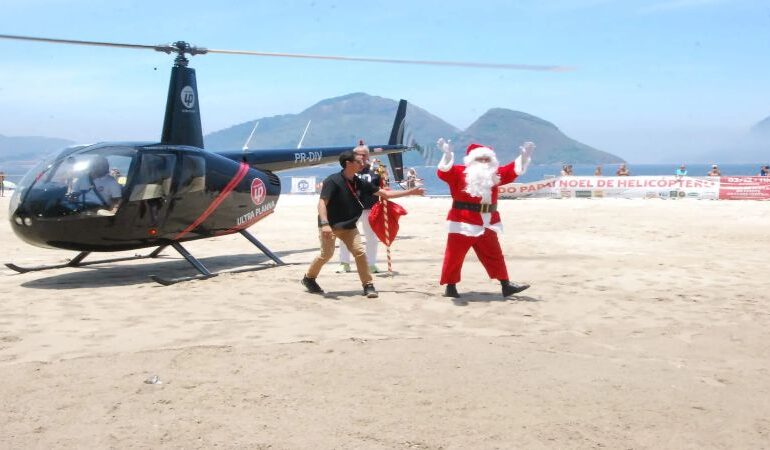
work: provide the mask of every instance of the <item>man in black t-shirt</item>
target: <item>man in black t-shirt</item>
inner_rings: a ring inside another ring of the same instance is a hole
[[[327,177],[324,181],[317,208],[320,246],[321,253],[313,260],[302,282],[309,292],[323,294],[323,290],[315,280],[324,264],[333,257],[336,238],[340,239],[354,257],[359,277],[363,287],[363,294],[370,298],[379,297],[372,282],[372,277],[366,260],[366,256],[356,224],[360,215],[365,207],[361,200],[362,196],[373,195],[388,199],[412,195],[423,195],[424,191],[421,187],[397,192],[382,189],[356,176],[364,164],[362,155],[348,150],[340,154],[339,160],[342,170]]]
[[[376,265],[378,245],[378,240],[369,223],[369,215],[373,206],[380,200],[376,195],[361,195],[360,200],[364,207],[358,221],[361,224],[362,232],[366,240],[365,249],[370,272],[374,273],[380,272]],[[364,165],[361,171],[356,176],[376,186],[381,186],[381,179],[379,174],[372,167],[369,160],[369,148],[362,142],[352,151],[363,156]],[[336,271],[337,273],[350,272],[350,253],[345,246],[340,246],[339,259],[340,264]]]

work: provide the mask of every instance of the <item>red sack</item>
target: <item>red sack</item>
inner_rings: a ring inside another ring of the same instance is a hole
[[[369,222],[373,231],[381,242],[388,246],[394,241],[399,229],[399,220],[402,215],[406,215],[407,211],[401,206],[391,201],[379,201],[371,209],[369,216]],[[385,208],[387,208],[388,230],[388,235],[389,239],[386,239],[384,214]]]

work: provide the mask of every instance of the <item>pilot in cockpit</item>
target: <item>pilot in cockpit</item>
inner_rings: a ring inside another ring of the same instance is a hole
[[[78,200],[83,202],[88,205],[93,205],[98,206],[97,214],[102,215],[115,215],[122,199],[122,188],[115,178],[110,175],[110,169],[108,160],[103,156],[97,154],[91,162],[88,173],[81,176],[76,180],[72,188],[72,194],[76,195]]]

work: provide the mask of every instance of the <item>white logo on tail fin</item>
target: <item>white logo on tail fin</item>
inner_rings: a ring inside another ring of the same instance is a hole
[[[195,103],[195,94],[193,89],[189,86],[185,86],[181,91],[181,101],[185,108],[190,109],[194,107]]]

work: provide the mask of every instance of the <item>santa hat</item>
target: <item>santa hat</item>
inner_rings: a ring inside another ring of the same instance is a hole
[[[464,162],[466,166],[470,164],[478,158],[483,157],[488,157],[494,162],[498,161],[497,160],[494,150],[490,147],[485,146],[481,144],[475,143],[471,143],[467,148],[465,157]]]

